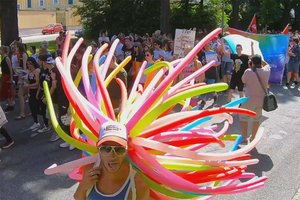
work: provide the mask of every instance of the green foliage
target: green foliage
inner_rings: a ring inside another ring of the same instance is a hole
[[[281,21],[282,11],[280,8],[280,3],[279,5],[278,0],[265,0],[261,2],[260,13],[260,15],[261,23],[267,25],[271,27],[275,27],[278,22]]]
[[[178,3],[173,3],[171,9],[172,13],[171,20],[171,24],[173,29],[178,28],[185,28],[187,29],[195,27],[197,28],[211,30],[217,27],[221,27],[222,21],[222,0],[212,0],[201,3],[197,4],[192,4]],[[227,24],[228,18],[227,14],[225,12],[224,19],[225,25]]]
[[[106,18],[109,12],[109,6],[110,6],[107,1],[91,0],[79,0],[82,4],[82,6],[75,6],[76,10],[75,14],[80,15],[85,32],[84,33],[86,37],[91,38],[96,38],[98,35],[99,31],[105,29],[106,26],[107,28],[107,22]]]
[[[258,30],[262,30],[266,28],[269,30],[275,30],[282,31],[284,27],[285,27],[287,23],[293,24],[294,21],[300,20],[300,9],[297,13],[297,4],[300,8],[300,0],[292,0],[288,1],[284,0],[240,0],[240,5],[239,10],[240,16],[239,20],[241,25],[240,29],[246,30],[255,12],[257,15]],[[294,9],[296,12],[296,19],[292,19],[290,13],[291,9]],[[299,26],[299,22],[298,25],[294,24],[294,26]],[[298,17],[297,15],[298,12]]]
[[[31,46],[36,46],[37,51],[37,55],[39,53],[39,49],[41,44],[41,42],[34,42],[30,43],[26,43],[27,48],[27,52],[30,57],[31,53],[29,49],[30,47]],[[56,42],[54,41],[49,41],[48,44],[48,51],[52,53],[56,51]]]
[[[258,31],[264,28],[282,30],[288,22],[298,29],[300,26],[300,0],[210,0],[201,0],[197,1],[181,0],[171,4],[170,21],[173,33],[175,28],[183,28],[188,29],[192,28],[205,29],[209,31],[217,27],[221,27],[222,23],[222,3],[225,2],[225,11],[224,20],[226,28],[228,22],[235,27],[243,30],[247,29],[254,14],[257,14]],[[139,33],[150,33],[160,28],[160,8],[162,0],[80,0],[83,4],[77,7],[77,14],[81,16],[82,22],[85,29],[86,38],[96,39],[100,31],[107,30],[111,36],[120,32],[127,34],[130,32]],[[291,18],[290,12],[293,8],[295,11],[295,18]]]
[[[89,38],[97,38],[100,31],[107,30],[110,35],[117,34],[121,32],[128,34],[130,32],[140,33],[149,32],[159,29],[160,1],[156,0],[121,0],[123,1],[115,0],[79,0],[84,4],[81,6],[76,6],[76,14],[80,15],[82,20],[83,25],[85,29],[85,36]]]

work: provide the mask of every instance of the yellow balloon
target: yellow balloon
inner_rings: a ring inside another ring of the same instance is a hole
[[[196,164],[188,164],[172,162],[168,162],[166,163],[159,163],[162,165],[166,168],[170,170],[175,170],[188,171],[192,172],[193,171],[200,171],[208,169],[210,169],[213,167],[204,166]]]
[[[172,106],[185,99],[188,98],[199,95],[212,92],[218,92],[226,90],[229,86],[225,83],[215,83],[217,84],[206,85],[201,87],[188,89],[171,97],[167,100],[161,104],[157,106],[152,108],[152,110],[150,110],[140,119],[132,129],[130,132],[130,136],[133,138],[136,137],[150,124],[161,114],[167,110]]]
[[[71,111],[72,116],[75,122],[77,127],[89,138],[93,141],[95,142],[99,141],[98,140],[97,136],[94,135],[82,121],[78,115],[76,113],[73,107],[70,104],[70,108],[69,108]]]
[[[154,71],[158,70],[163,67],[168,67],[169,71],[172,71],[173,67],[170,62],[162,61],[158,62],[157,62],[152,65],[144,70],[144,74],[146,74],[146,75]]]
[[[236,140],[238,136],[239,137],[241,135],[235,134],[227,134],[223,136],[222,135],[221,140]]]
[[[73,138],[63,131],[63,130],[60,126],[57,120],[54,109],[52,101],[49,90],[48,85],[46,81],[43,82],[43,83],[45,95],[46,96],[47,104],[51,120],[54,130],[56,131],[61,138],[69,144],[83,151],[85,151],[93,155],[94,154],[98,152],[98,149],[94,146],[80,142]]]
[[[112,80],[121,70],[122,69],[128,64],[131,59],[131,56],[126,57],[114,70],[113,70],[105,80],[104,85],[105,83],[105,87],[107,87]]]

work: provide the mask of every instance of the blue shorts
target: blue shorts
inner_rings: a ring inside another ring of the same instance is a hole
[[[228,62],[222,61],[221,64],[221,72],[222,76],[225,75],[231,75],[233,68],[233,62]]]
[[[211,84],[216,83],[216,79],[205,79],[205,81],[208,85]]]
[[[300,63],[298,62],[289,62],[288,65],[288,69],[287,67],[288,71],[289,72],[293,72],[298,73],[299,71],[299,65]]]

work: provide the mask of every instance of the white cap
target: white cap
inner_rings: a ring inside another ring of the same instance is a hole
[[[103,143],[105,142],[112,141],[117,143],[121,145],[126,147],[127,145],[128,136],[127,135],[127,131],[125,126],[117,122],[112,121],[108,121],[104,123],[103,122],[99,135],[99,140],[97,144],[97,146],[99,146]]]

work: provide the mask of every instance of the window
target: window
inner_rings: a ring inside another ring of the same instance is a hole
[[[59,0],[53,0],[53,4],[54,6],[58,6],[59,2]]]
[[[40,7],[44,7],[44,0],[39,0],[39,5]]]
[[[73,0],[68,0],[68,4],[71,5],[73,5]]]
[[[27,0],[27,8],[32,8],[32,1],[31,0]]]

